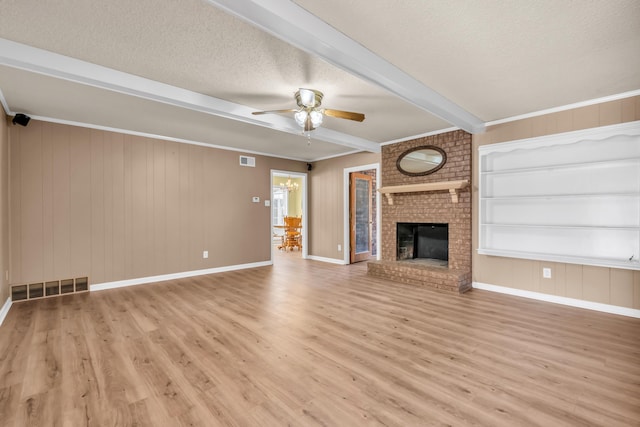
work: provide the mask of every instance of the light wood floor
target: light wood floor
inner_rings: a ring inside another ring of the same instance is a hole
[[[4,426],[176,426],[180,425],[225,426],[361,426],[475,425],[492,426],[640,426],[640,320],[570,308],[476,290],[461,297],[367,277],[364,264],[348,267],[301,260],[298,254],[278,254],[275,266],[30,302],[14,304],[0,330],[0,424]]]

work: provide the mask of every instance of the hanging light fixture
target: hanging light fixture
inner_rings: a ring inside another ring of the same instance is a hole
[[[305,131],[309,131],[314,129],[318,127],[322,124],[323,118],[322,113],[316,110],[301,109],[294,114],[294,118],[298,125],[302,127]]]
[[[313,127],[317,127],[321,125],[323,120],[323,114],[317,110],[313,110],[309,112],[309,116],[311,120]]]
[[[310,89],[305,89],[301,88],[295,95],[296,101],[300,109],[294,114],[294,118],[297,124],[302,127],[304,132],[309,132],[320,126],[323,120],[323,110],[319,109],[323,96],[322,92]]]
[[[299,110],[294,114],[294,118],[298,125],[302,127],[304,127],[307,120],[308,114],[306,110]]]
[[[288,179],[285,183],[281,183],[280,186],[282,189],[288,192],[297,191],[299,188],[299,184],[295,182],[292,182],[291,177],[288,177]]]
[[[298,109],[292,109],[271,110],[263,111],[255,111],[251,113],[255,115],[278,113],[288,113],[293,112],[295,121],[302,129],[304,134],[306,134],[310,142],[310,136],[311,132],[322,124],[324,115],[342,119],[352,120],[362,122],[365,118],[364,114],[346,111],[322,108],[321,105],[324,94],[318,90],[301,88],[294,94]]]

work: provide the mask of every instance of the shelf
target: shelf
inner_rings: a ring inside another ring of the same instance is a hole
[[[633,197],[640,197],[640,192],[622,192],[620,193],[600,193],[570,194],[564,194],[552,195],[548,194],[544,195],[534,195],[512,196],[501,196],[491,197],[481,196],[480,201],[497,200],[515,200],[538,199],[556,199],[579,198],[600,198]]]
[[[468,180],[458,180],[456,181],[447,181],[427,183],[382,187],[377,190],[381,193],[385,195],[388,201],[389,205],[393,205],[393,195],[400,193],[424,192],[448,190],[451,196],[453,203],[458,203],[458,195],[457,191],[466,187],[470,184]]]
[[[545,172],[563,169],[570,169],[586,167],[592,169],[596,167],[611,166],[627,163],[640,163],[640,157],[627,158],[597,161],[587,162],[571,163],[521,168],[517,169],[489,170],[483,171],[483,174],[488,175],[517,174],[535,172]]]
[[[502,223],[498,224],[486,223],[482,223],[481,226],[500,227],[525,228],[533,228],[556,229],[574,229],[597,230],[617,230],[640,231],[640,226],[604,226],[572,225],[550,225],[522,224],[512,224]]]
[[[531,260],[555,262],[606,267],[610,267],[634,270],[640,270],[640,263],[637,259],[631,260],[605,258],[585,257],[565,255],[558,255],[534,252],[526,252],[498,250],[487,248],[481,248],[476,251],[481,255],[496,256]]]

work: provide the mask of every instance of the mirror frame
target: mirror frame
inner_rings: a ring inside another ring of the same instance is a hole
[[[405,175],[412,176],[423,176],[428,175],[434,173],[439,170],[446,164],[447,158],[445,151],[441,148],[436,146],[430,145],[425,145],[412,148],[405,151],[399,156],[396,162],[396,167],[398,171]],[[400,164],[403,159],[408,155],[413,152],[426,149],[430,149],[439,152],[442,156],[442,160],[439,165],[425,172],[409,172],[403,169]]]

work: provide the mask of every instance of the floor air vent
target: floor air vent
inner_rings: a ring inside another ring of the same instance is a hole
[[[12,302],[36,299],[40,298],[57,296],[67,294],[84,292],[89,291],[89,284],[88,277],[79,277],[81,278],[59,280],[26,284],[11,285],[11,298]]]

